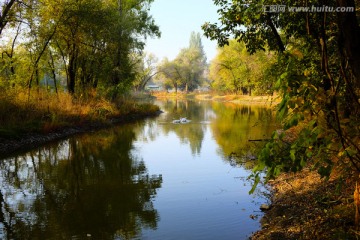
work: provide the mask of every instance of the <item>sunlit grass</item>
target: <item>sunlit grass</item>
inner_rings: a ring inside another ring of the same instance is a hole
[[[81,126],[92,122],[105,123],[110,119],[123,118],[128,115],[149,114],[159,111],[159,107],[149,104],[140,104],[128,99],[119,99],[113,102],[109,101],[102,96],[98,96],[94,93],[84,97],[81,94],[78,98],[64,92],[54,93],[39,89],[41,90],[31,92],[30,97],[27,91],[13,91],[2,92],[0,99],[0,137],[7,138],[12,138],[20,136],[25,133],[34,132],[38,132],[45,133],[60,129],[64,127],[73,126]]]
[[[163,91],[159,92],[153,92],[152,95],[159,99],[189,99],[206,100],[210,100],[224,102],[230,102],[244,104],[248,104],[271,105],[275,105],[279,102],[280,98],[275,94],[270,96],[270,95],[253,96],[236,94],[220,94],[216,92],[205,92],[207,93],[201,92],[200,93],[194,92],[188,93],[180,92],[174,93],[176,92],[170,92]]]

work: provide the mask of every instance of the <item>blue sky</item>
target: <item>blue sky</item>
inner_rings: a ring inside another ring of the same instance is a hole
[[[154,53],[158,57],[160,61],[167,56],[170,60],[174,59],[181,49],[188,46],[190,35],[192,31],[203,33],[201,29],[202,24],[208,21],[212,23],[217,21],[218,17],[217,12],[217,7],[214,5],[212,0],[155,0],[151,6],[150,12],[161,31],[162,35],[160,39],[148,39],[146,44],[145,51]],[[208,61],[214,58],[216,54],[216,49],[217,43],[209,40],[203,35],[202,41]]]

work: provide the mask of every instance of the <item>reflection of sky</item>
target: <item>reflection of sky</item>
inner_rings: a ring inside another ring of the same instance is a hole
[[[14,158],[10,159],[2,160],[0,172],[0,183],[1,191],[4,197],[5,207],[11,210],[16,216],[29,222],[37,220],[36,214],[31,213],[30,209],[33,205],[35,200],[38,195],[41,195],[42,190],[42,186],[38,181],[34,171],[34,167],[32,161],[29,157],[16,159]],[[4,239],[1,233],[5,233],[2,228],[5,226],[0,225],[0,239]],[[15,160],[18,168],[17,173],[15,167]],[[20,206],[23,211],[19,212],[17,210]],[[13,181],[15,184],[9,184],[9,181]],[[11,220],[10,216],[5,216],[8,217],[7,221]]]
[[[216,153],[217,145],[213,139],[209,128],[206,128],[202,149],[199,155],[192,155],[187,145],[181,145],[175,134],[171,133],[167,136],[160,135],[156,140],[145,144],[139,141],[135,144],[138,150],[138,154],[142,156],[148,168],[150,174],[155,173],[161,173],[163,177],[163,186],[159,191],[154,203],[161,216],[157,231],[148,230],[143,234],[150,239],[172,239],[177,239],[178,236],[182,236],[186,239],[209,239],[209,235],[216,239],[244,239],[250,233],[258,227],[258,223],[248,217],[256,207],[252,202],[254,197],[248,195],[249,185],[243,186],[244,182],[239,177],[248,175],[248,172],[240,168],[233,168],[221,160],[220,156]]]
[[[31,211],[37,198],[45,193],[44,192],[43,185],[36,174],[36,167],[39,166],[39,159],[36,154],[32,155],[28,154],[23,157],[20,157],[1,160],[0,177],[0,181],[1,193],[3,194],[6,207],[11,212],[15,213],[17,218],[19,218],[29,223],[34,223],[37,219],[36,212]],[[51,165],[57,165],[59,160],[66,160],[69,153],[69,143],[67,139],[58,145],[57,151],[51,152],[52,156],[50,157],[45,157],[51,153],[42,150],[42,157],[50,160]],[[5,238],[2,234],[4,232],[4,225],[0,223],[0,240]],[[21,208],[21,212],[17,210]],[[10,218],[6,220],[9,222]]]
[[[213,239],[244,239],[259,227],[258,223],[248,216],[260,214],[255,212],[263,200],[256,199],[248,194],[251,188],[251,184],[245,180],[250,172],[240,167],[232,167],[228,162],[223,160],[222,152],[214,137],[209,123],[217,117],[211,109],[204,108],[202,113],[203,119],[196,119],[189,124],[179,125],[171,123],[172,115],[169,111],[166,115],[160,116],[156,121],[161,124],[149,124],[144,127],[143,133],[156,132],[156,137],[152,141],[143,142],[141,136],[135,143],[133,153],[143,158],[150,174],[162,174],[163,184],[154,201],[154,205],[161,215],[157,230],[145,230],[143,237],[147,239],[178,239],[180,235],[182,239],[209,239],[209,235]],[[204,133],[199,154],[192,154],[189,142],[185,143],[178,138],[177,131],[171,129],[190,127],[190,124],[199,124]]]

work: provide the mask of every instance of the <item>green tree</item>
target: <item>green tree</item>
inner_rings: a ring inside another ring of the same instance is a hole
[[[315,13],[290,11],[280,12],[272,12],[264,11],[264,1],[257,2],[245,0],[214,0],[215,4],[219,6],[220,24],[204,23],[203,28],[207,36],[213,39],[217,39],[220,45],[227,45],[230,35],[239,41],[243,41],[251,54],[268,46],[272,50],[278,50],[278,61],[272,68],[277,78],[276,89],[282,94],[282,101],[278,107],[278,115],[283,120],[285,132],[275,132],[272,139],[260,153],[258,172],[266,168],[268,178],[274,177],[282,171],[297,171],[301,169],[307,164],[312,164],[324,176],[329,176],[334,166],[338,169],[343,169],[345,174],[351,173],[355,170],[360,173],[360,146],[358,122],[360,121],[359,84],[360,80],[360,30],[357,18],[355,1],[327,1],[328,6],[350,8],[350,11],[338,13],[319,12]],[[288,0],[281,3],[287,6],[323,6],[323,1],[314,0],[302,2]],[[278,1],[267,1],[266,5],[277,5]],[[290,138],[290,132],[296,132],[296,138]],[[260,179],[258,174],[255,174],[256,181]]]
[[[179,65],[174,61],[170,61],[166,58],[164,58],[162,62],[158,65],[158,70],[159,74],[157,76],[157,81],[162,83],[164,85],[165,89],[169,89],[174,88],[176,93],[177,92],[181,82],[181,77],[180,73],[181,69]]]
[[[159,72],[163,73],[162,77],[164,77],[164,84],[167,85],[171,84],[176,90],[176,92],[178,87],[184,88],[185,92],[191,91],[195,89],[200,86],[204,78],[204,74],[206,67],[206,58],[201,41],[201,37],[199,33],[192,32],[189,43],[189,47],[181,50],[176,58],[171,62],[164,60],[162,64],[160,64],[159,68]]]
[[[251,55],[248,53],[244,43],[234,40],[230,40],[229,45],[219,48],[217,56],[212,61],[210,65],[210,70],[209,77],[211,81],[212,88],[215,90],[229,92],[247,94],[251,95],[253,90],[260,94],[266,93],[270,91],[272,83],[269,80],[268,76],[266,75],[266,71],[270,66],[274,58],[272,53],[268,52],[258,52]]]
[[[9,1],[4,6],[5,10],[11,8],[7,17],[3,14],[1,20],[4,24],[10,21],[10,12],[17,10],[19,13],[9,28],[9,33],[11,28],[17,29],[16,33],[12,40],[11,49],[6,48],[7,56],[4,62],[6,66],[6,76],[9,80],[9,71],[13,76],[15,72],[14,60],[18,57],[16,49],[25,49],[30,64],[21,65],[19,61],[16,67],[20,72],[27,71],[27,84],[30,90],[34,82],[39,86],[39,82],[46,77],[51,77],[55,82],[58,74],[63,74],[66,79],[68,92],[72,94],[78,93],[82,94],[88,92],[88,89],[101,87],[103,91],[113,98],[120,92],[128,90],[134,81],[136,68],[130,56],[141,52],[144,46],[144,38],[151,36],[160,36],[159,29],[149,12],[149,7],[153,0],[111,0],[103,1],[97,0],[77,1],[73,0],[65,1],[56,0],[52,1],[46,0],[24,2],[14,2],[12,8],[10,4],[14,1]],[[22,36],[22,41],[18,43],[17,36]],[[13,6],[22,6],[16,9]]]
[[[144,52],[143,54],[139,55],[136,54],[134,57],[134,61],[136,65],[136,71],[135,80],[133,83],[134,87],[136,91],[142,91],[144,90],[147,83],[152,80],[154,76],[158,73],[157,71],[156,64],[158,60],[154,55],[150,53],[150,54]]]

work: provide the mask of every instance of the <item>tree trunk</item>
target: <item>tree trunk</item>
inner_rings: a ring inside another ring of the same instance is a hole
[[[48,63],[51,69],[52,77],[53,75],[54,86],[56,94],[58,94],[58,91],[56,78],[55,65],[53,56],[51,52],[52,51],[49,51],[50,59],[50,61]]]
[[[280,52],[284,52],[285,51],[285,47],[277,30],[273,22],[272,22],[269,12],[268,14],[267,12],[266,17],[267,22],[271,29],[273,33],[275,38]]]
[[[75,93],[75,89],[76,73],[76,58],[74,52],[70,57],[69,63],[68,66],[68,80],[67,84],[68,90],[70,94],[74,94]]]
[[[337,7],[353,7],[355,11],[351,12],[338,12],[338,26],[340,33],[340,39],[339,44],[340,49],[348,62],[355,79],[355,84],[360,88],[360,28],[356,16],[356,8],[354,0],[337,0]]]
[[[15,0],[11,0],[7,3],[4,3],[2,14],[0,16],[0,36],[2,32],[8,22],[9,21],[5,18],[7,18],[15,2]]]

